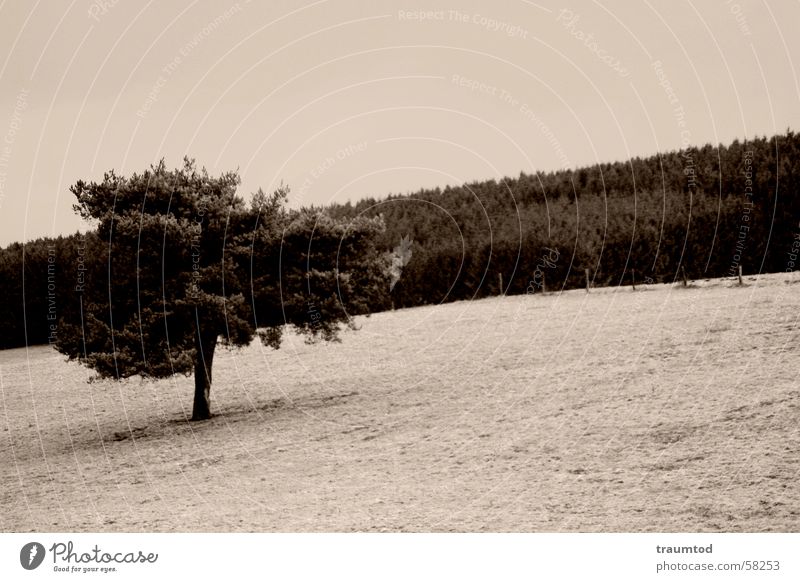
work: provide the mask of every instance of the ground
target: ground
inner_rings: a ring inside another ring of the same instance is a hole
[[[342,343],[310,346],[293,337],[277,352],[257,344],[236,352],[220,351],[215,360],[212,421],[189,423],[193,379],[86,383],[92,373],[44,346],[0,353],[0,531],[634,531],[798,531],[800,522],[800,395],[798,358],[800,281],[796,273],[746,279],[744,288],[730,280],[696,281],[689,287],[660,285],[496,298],[389,312],[358,320],[362,329],[342,335]]]

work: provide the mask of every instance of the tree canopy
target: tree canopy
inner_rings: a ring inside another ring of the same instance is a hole
[[[342,325],[353,325],[353,316],[371,311],[387,285],[385,259],[375,246],[376,237],[384,228],[380,217],[335,220],[321,212],[286,210],[287,187],[280,187],[270,196],[259,190],[249,206],[235,193],[240,181],[235,171],[213,177],[186,158],[183,167],[169,171],[163,161],[143,172],[125,178],[109,171],[99,183],[79,181],[70,188],[77,199],[74,209],[84,218],[98,222],[96,231],[86,245],[83,283],[76,288],[78,300],[60,313],[56,349],[94,369],[101,377],[122,378],[138,375],[147,378],[164,378],[176,374],[195,374],[194,420],[209,418],[213,357],[218,342],[230,347],[248,345],[257,334],[265,344],[278,349],[284,325],[291,325],[310,340],[335,340]]]

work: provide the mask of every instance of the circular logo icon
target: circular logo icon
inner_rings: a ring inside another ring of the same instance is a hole
[[[23,568],[27,570],[33,570],[40,566],[45,557],[45,549],[43,545],[37,542],[30,542],[23,546],[20,552],[20,562]]]

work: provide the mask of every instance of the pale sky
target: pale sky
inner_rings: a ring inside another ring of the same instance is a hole
[[[715,0],[689,2],[680,0],[532,2],[526,0],[437,2],[342,1],[134,2],[130,0],[12,1],[0,2],[0,245],[87,228],[73,212],[69,186],[79,179],[100,179],[109,168],[128,175],[163,157],[172,168],[187,154],[214,173],[239,168],[244,197],[260,186],[269,191],[282,180],[292,187],[291,205],[323,204],[466,182],[624,159],[706,142],[718,143],[800,129],[799,1]]]

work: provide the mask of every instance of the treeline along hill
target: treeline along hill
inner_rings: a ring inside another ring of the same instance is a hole
[[[785,134],[716,146],[711,145],[576,169],[484,181],[329,206],[317,209],[337,219],[383,215],[386,227],[378,243],[390,253],[405,236],[413,241],[399,280],[382,294],[370,293],[371,311],[499,295],[561,290],[584,286],[587,268],[594,286],[676,281],[684,270],[689,279],[734,276],[740,266],[745,274],[795,270],[800,243],[800,136],[789,129]],[[86,253],[96,253],[103,245],[92,232],[11,244],[0,252],[0,349],[53,342],[58,332],[58,310],[63,306],[74,307]]]
[[[782,135],[716,147],[710,145],[621,162],[600,164],[575,170],[533,174],[448,187],[330,207],[325,210],[337,216],[383,214],[387,227],[382,244],[387,248],[397,245],[403,235],[413,238],[413,256],[391,294],[397,308],[495,295],[537,292],[545,284],[548,291],[584,287],[587,268],[594,286],[630,285],[634,274],[638,282],[672,282],[685,271],[689,279],[733,276],[741,265],[745,274],[794,270],[792,255],[798,251],[800,208],[800,136],[790,131]]]

